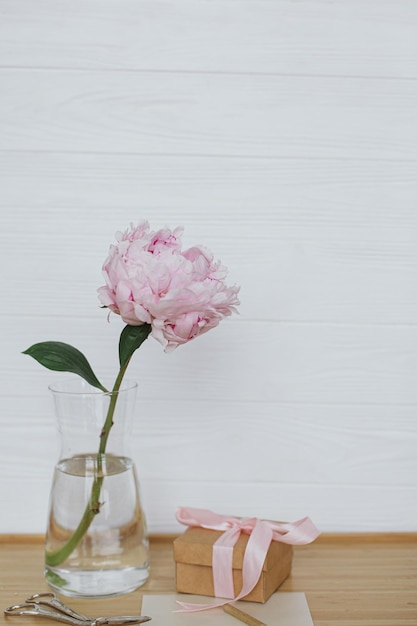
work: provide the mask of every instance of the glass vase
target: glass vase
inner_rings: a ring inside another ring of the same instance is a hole
[[[63,379],[51,386],[61,446],[59,460],[55,468],[51,490],[46,538],[45,574],[48,584],[55,590],[67,596],[84,597],[108,597],[133,591],[147,580],[149,573],[149,550],[145,517],[141,504],[136,469],[129,452],[137,383],[125,382],[117,394],[103,392],[89,385],[82,379]]]

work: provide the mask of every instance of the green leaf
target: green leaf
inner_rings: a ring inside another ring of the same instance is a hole
[[[35,344],[22,353],[27,354],[32,357],[49,370],[71,372],[80,376],[93,386],[107,392],[107,389],[99,382],[85,356],[78,350],[70,345],[62,342],[47,341]]]
[[[126,325],[120,336],[119,347],[119,355],[120,367],[122,368],[126,365],[133,354],[147,338],[152,329],[152,325],[147,323],[139,326]]]

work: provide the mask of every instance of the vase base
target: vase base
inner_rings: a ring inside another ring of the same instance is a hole
[[[133,567],[114,569],[90,570],[72,570],[56,567],[57,568],[47,567],[45,570],[45,577],[48,584],[53,590],[65,596],[85,598],[100,598],[116,596],[131,592],[143,585],[147,580],[149,576],[149,566],[141,568]]]

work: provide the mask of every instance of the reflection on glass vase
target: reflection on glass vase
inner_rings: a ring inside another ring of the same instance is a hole
[[[64,595],[80,597],[108,597],[133,591],[147,580],[149,573],[149,551],[145,517],[141,504],[135,467],[129,454],[129,446],[137,385],[126,380],[117,394],[105,393],[77,378],[63,380],[51,386],[61,443],[61,453],[55,469],[51,491],[46,539],[46,580],[51,587]]]

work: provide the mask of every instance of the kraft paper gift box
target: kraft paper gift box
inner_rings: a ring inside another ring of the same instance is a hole
[[[198,527],[190,527],[180,536],[174,540],[174,559],[176,563],[176,590],[180,593],[188,593],[215,597],[212,568],[213,543],[222,535],[222,531],[211,530]],[[256,585],[249,593],[241,599],[245,600],[264,603],[289,575],[291,571],[293,550],[291,546],[275,540],[271,543],[265,559],[260,577]],[[243,584],[242,573],[243,558],[250,535],[242,533],[233,549],[233,578],[235,597],[240,593]]]

